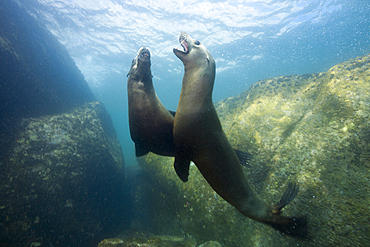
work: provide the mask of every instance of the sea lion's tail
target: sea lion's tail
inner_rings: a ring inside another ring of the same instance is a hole
[[[297,217],[291,217],[281,216],[281,210],[291,201],[292,201],[297,194],[299,189],[298,185],[291,183],[289,183],[288,187],[279,202],[273,207],[272,214],[273,216],[271,221],[266,221],[265,223],[282,232],[286,234],[291,236],[304,238],[308,238],[307,216]]]

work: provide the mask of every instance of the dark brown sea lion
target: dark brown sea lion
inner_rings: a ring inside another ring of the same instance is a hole
[[[187,180],[190,161],[194,162],[206,180],[217,193],[247,217],[267,224],[287,234],[302,237],[307,237],[307,217],[286,217],[280,215],[282,208],[296,196],[298,189],[294,184],[290,184],[279,203],[270,208],[249,185],[238,159],[227,138],[222,128],[212,101],[212,94],[215,76],[215,62],[209,51],[197,40],[193,39],[185,33],[181,33],[179,40],[184,50],[174,49],[175,55],[183,62],[185,69],[179,102],[175,117],[173,134],[176,147],[174,167],[180,178]]]
[[[175,156],[175,146],[173,140],[173,125],[175,112],[168,111],[156,95],[152,80],[151,67],[151,58],[149,49],[143,47],[139,49],[137,56],[133,60],[128,76],[127,87],[128,95],[129,119],[130,135],[135,144],[135,148],[136,156],[139,157],[151,152],[164,156]],[[235,150],[242,165],[248,166],[252,156],[248,152],[244,152],[239,150]]]
[[[151,61],[150,52],[147,48],[143,47],[139,49],[137,56],[133,60],[128,76],[127,86],[128,96],[129,119],[130,135],[135,144],[135,148],[136,156],[139,157],[151,152],[165,156],[174,156],[175,152],[173,138],[173,128],[174,116],[166,109],[157,96],[153,86],[151,70]]]

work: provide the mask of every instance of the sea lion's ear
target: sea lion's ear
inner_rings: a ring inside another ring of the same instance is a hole
[[[129,77],[129,73],[128,71],[127,77]]]

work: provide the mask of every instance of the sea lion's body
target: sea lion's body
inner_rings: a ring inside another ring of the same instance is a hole
[[[129,118],[130,135],[135,144],[135,151],[137,158],[151,152],[164,156],[175,157],[175,145],[173,139],[173,128],[175,112],[168,111],[156,95],[152,80],[150,51],[147,48],[143,47],[139,49],[137,56],[133,60],[128,76],[127,86],[128,96]],[[249,167],[249,163],[251,159],[252,155],[247,152],[237,150],[233,150],[238,154],[238,159],[242,165]]]
[[[127,83],[129,114],[129,124],[131,137],[135,144],[136,156],[141,156],[151,152],[165,156],[174,156],[175,152],[173,138],[173,128],[174,118],[172,114],[166,109],[157,96],[155,92],[152,80],[150,56],[150,51],[143,46],[138,52],[137,57],[133,60],[130,71],[128,75],[129,77]]]
[[[297,236],[306,236],[306,219],[280,216],[280,211],[296,194],[298,190],[291,186],[282,198],[282,202],[273,208],[269,207],[249,185],[238,159],[223,130],[212,101],[212,94],[215,76],[215,63],[213,57],[205,47],[184,32],[180,36],[180,42],[186,52],[174,49],[174,53],[184,64],[185,70],[180,98],[175,118],[173,134],[176,150],[174,166],[180,177],[186,180],[188,175],[189,163],[193,161],[212,188],[223,198],[231,204],[244,215],[255,220],[268,224],[285,233]]]

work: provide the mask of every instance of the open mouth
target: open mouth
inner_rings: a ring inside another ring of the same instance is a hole
[[[141,50],[139,54],[139,59],[142,61],[146,61],[150,60],[150,53],[148,49],[145,48]]]
[[[179,38],[179,41],[184,51],[182,52],[186,54],[189,53],[188,43],[186,42],[186,38],[182,33]]]
[[[150,58],[150,57],[149,53],[145,52],[141,54],[140,55],[139,59],[143,61],[145,60],[149,60]]]

